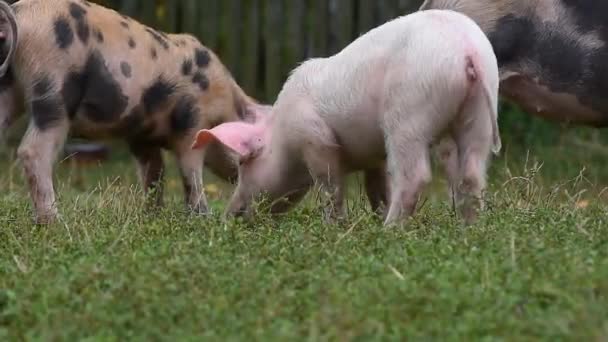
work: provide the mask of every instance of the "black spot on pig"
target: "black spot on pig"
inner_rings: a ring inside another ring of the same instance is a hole
[[[132,69],[129,63],[123,61],[120,65],[122,74],[127,78],[130,78],[132,75]]]
[[[519,63],[533,61],[538,67],[544,81],[553,91],[562,92],[568,90],[579,82],[584,73],[585,51],[572,37],[563,33],[558,27],[533,21],[529,18],[508,15],[499,20],[495,29],[489,35],[500,66],[515,65]]]
[[[66,49],[70,47],[73,42],[74,38],[74,33],[70,25],[68,19],[61,17],[54,21],[54,29],[56,41],[57,46],[61,49]]]
[[[87,13],[86,9],[84,8],[80,5],[76,3],[70,3],[69,8],[70,15],[77,21],[84,20]]]
[[[90,29],[86,21],[78,21],[77,24],[76,31],[77,29],[77,34],[82,43],[86,45],[88,41],[90,34]]]
[[[165,36],[164,36],[160,33],[152,29],[147,27],[146,32],[151,35],[154,40],[158,43],[166,50],[168,50],[170,46]]]
[[[608,40],[608,19],[605,14],[608,13],[608,2],[604,1],[588,0],[562,0],[563,5],[567,8],[568,12],[573,16],[577,24],[577,28],[583,33],[588,33],[594,31],[598,31],[604,40]]]
[[[96,38],[99,43],[103,43],[104,41],[104,36],[102,32],[98,29],[97,28],[94,32]]]
[[[142,98],[142,102],[144,109],[147,114],[152,114],[160,110],[163,105],[166,104],[172,94],[175,92],[176,86],[175,84],[168,82],[161,77],[159,77],[152,85],[143,92]]]
[[[83,70],[71,73],[67,76],[62,89],[63,98],[69,113],[74,116],[78,109],[83,111],[87,118],[94,122],[107,123],[117,120],[125,110],[128,104],[128,98],[123,93],[119,83],[114,78],[107,66],[105,60],[99,51],[93,51],[89,56]]]
[[[591,66],[593,69],[585,73],[584,79],[585,89],[580,93],[579,98],[581,102],[588,105],[597,110],[602,112],[608,119],[608,64],[605,62],[608,61],[608,48],[602,46],[602,48],[587,55],[587,65]]]
[[[170,125],[173,132],[177,134],[181,134],[195,128],[198,123],[198,119],[199,115],[196,101],[193,97],[187,96],[183,96],[177,103],[171,114],[170,119]]]
[[[542,71],[541,73],[546,76],[549,86],[553,91],[560,92],[569,92],[582,78],[584,73],[586,54],[582,47],[578,45],[568,37],[562,34],[558,31],[548,30],[543,38],[539,37],[537,46],[532,50],[533,54],[540,66]]]
[[[76,23],[76,31],[79,38],[83,44],[87,44],[90,34],[90,28],[87,22],[86,17],[87,12],[85,8],[80,5],[76,3],[70,3],[69,8],[70,15],[75,19]]]
[[[604,47],[595,50],[583,44],[578,35],[567,32],[557,24],[524,17],[517,17],[509,15],[498,21],[494,30],[488,35],[493,46],[500,66],[517,69],[522,65],[534,66],[532,70],[527,73],[534,72],[530,77],[538,79],[540,84],[557,93],[566,93],[576,96],[582,104],[587,105],[594,109],[608,114],[608,102],[606,95],[608,91],[608,66],[605,62],[608,58],[608,48]],[[581,11],[591,4],[583,0],[576,8]],[[600,19],[587,12],[587,20],[591,21]],[[591,31],[592,27],[585,27],[581,21],[578,26]],[[573,2],[565,1],[573,6]],[[608,18],[602,20],[608,23]],[[593,7],[597,11],[600,7]],[[576,15],[580,17],[582,13]]]
[[[187,59],[182,63],[182,67],[181,70],[183,75],[186,76],[190,75],[191,71],[192,73],[193,65],[193,61],[189,59]]]
[[[199,87],[202,91],[206,91],[209,87],[209,80],[206,75],[205,75],[199,71],[195,73],[192,79],[193,83],[199,86]]]
[[[155,134],[157,129],[155,123],[152,121],[147,121],[142,106],[138,105],[133,110],[123,121],[123,129],[128,142],[131,147],[136,146],[142,148],[146,148],[151,146],[162,147],[166,147],[168,146],[166,137]]]
[[[123,28],[128,29],[129,29],[129,25],[128,22],[124,21],[121,21],[120,24]]]
[[[131,111],[130,113],[123,118],[120,124],[120,131],[122,135],[131,138],[141,135],[144,129],[145,117],[142,106],[137,104]]]
[[[33,87],[33,93],[30,102],[30,109],[33,120],[36,127],[41,130],[45,130],[52,127],[61,120],[63,113],[62,103],[58,93],[55,89],[52,81],[49,76],[44,75],[36,78]]]
[[[45,75],[46,76],[40,76],[34,83],[33,93],[34,97],[43,97],[53,92],[53,82],[52,82],[50,77]]]
[[[157,60],[158,56],[158,54],[156,48],[151,48],[150,52],[151,56],[151,57],[153,60]]]
[[[109,70],[103,57],[100,52],[94,50],[89,57],[85,66],[86,90],[82,101],[88,117],[92,120],[98,122],[111,122],[117,119],[125,110],[128,104],[128,97],[124,95],[120,85]]]
[[[69,6],[70,12],[70,14],[74,19],[79,20],[84,20],[85,15],[87,14],[87,10],[83,7],[75,2],[71,2]]]
[[[53,92],[53,85],[52,81],[49,76],[45,75],[43,76],[39,76],[34,83],[33,90],[33,97],[43,97]]]
[[[135,49],[136,47],[136,43],[134,39],[132,38],[134,37],[129,37],[128,40],[128,44],[131,49]]]
[[[529,50],[534,44],[535,39],[537,39],[534,29],[534,25],[529,18],[517,17],[511,14],[502,18],[498,21],[494,30],[488,35],[491,42],[500,65],[504,65],[514,62]]]
[[[65,106],[70,119],[74,118],[76,114],[84,93],[85,79],[85,73],[72,71],[68,73],[64,81],[61,92],[63,100]]]
[[[195,50],[195,61],[197,66],[201,68],[208,66],[210,62],[210,57],[209,52],[203,49],[199,48],[198,48],[196,49]]]
[[[129,17],[123,14],[120,14],[121,18],[128,22],[132,21],[133,20]]]
[[[583,34],[587,34],[596,33],[605,45],[593,51],[586,52],[586,65],[589,69],[584,74],[583,78],[585,87],[580,92],[579,99],[584,103],[599,111],[603,112],[608,118],[608,63],[605,62],[608,60],[608,18],[605,13],[608,13],[608,1],[581,0],[562,0],[562,2],[577,24],[577,28]]]

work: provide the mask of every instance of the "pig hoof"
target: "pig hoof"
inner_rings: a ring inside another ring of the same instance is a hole
[[[212,214],[208,207],[205,205],[199,205],[195,206],[189,206],[188,209],[190,212],[191,213],[195,215],[208,216]]]
[[[56,222],[58,218],[58,214],[55,212],[48,212],[50,213],[39,214],[35,217],[35,221],[34,219],[36,225],[48,225],[52,224]]]

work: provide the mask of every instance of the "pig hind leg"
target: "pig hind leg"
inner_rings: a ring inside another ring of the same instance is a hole
[[[152,146],[146,146],[143,144],[131,144],[130,147],[131,152],[134,156],[137,164],[139,177],[146,196],[146,205],[151,208],[163,206],[163,189],[164,163],[162,156],[162,152],[160,147]]]
[[[477,220],[479,210],[483,209],[483,201],[482,196],[486,186],[486,170],[492,144],[492,128],[491,117],[488,110],[486,101],[480,96],[475,96],[470,99],[464,108],[462,115],[472,117],[472,120],[462,120],[461,126],[456,126],[455,137],[458,153],[459,183],[456,191],[458,202],[463,218],[468,225]]]
[[[426,186],[431,180],[430,148],[432,140],[443,130],[441,126],[443,117],[439,114],[443,108],[439,108],[432,102],[424,91],[425,87],[421,87],[423,92],[411,91],[403,92],[402,89],[410,89],[409,84],[418,84],[414,81],[419,75],[413,74],[404,76],[400,73],[396,73],[401,77],[395,81],[393,90],[387,92],[398,94],[400,96],[389,96],[384,104],[386,109],[383,115],[383,127],[386,139],[387,164],[390,199],[389,208],[384,224],[389,225],[401,223],[414,214],[420,197]]]

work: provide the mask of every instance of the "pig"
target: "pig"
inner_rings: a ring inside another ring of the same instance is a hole
[[[555,121],[598,127],[608,126],[608,22],[608,2],[595,0],[426,0],[419,10],[438,9],[448,9],[460,12],[470,17],[482,28],[492,44],[498,59],[500,76],[500,93],[504,99],[517,104],[527,113]]]
[[[17,152],[29,186],[37,223],[43,224],[55,222],[58,213],[52,177],[53,164],[69,133],[92,140],[119,139],[125,141],[136,160],[142,182],[152,206],[162,206],[162,184],[164,165],[161,150],[169,150],[176,157],[183,183],[186,203],[192,212],[205,214],[208,210],[202,182],[203,153],[189,148],[198,130],[214,127],[224,122],[244,120],[250,122],[266,108],[250,97],[240,88],[215,54],[190,34],[165,34],[102,6],[81,0],[22,0],[11,6],[0,0],[0,37],[4,59],[0,68],[0,125],[6,128],[15,115],[23,110],[30,116],[29,125]],[[237,169],[222,146],[217,145],[206,151],[206,165],[225,179],[236,178]]]
[[[457,12],[436,10],[414,13],[391,21],[364,34],[336,55],[328,58],[314,58],[303,63],[292,72],[268,115],[254,123],[239,122],[227,123],[198,132],[192,147],[197,150],[218,141],[232,151],[239,161],[239,177],[236,189],[227,208],[227,214],[251,216],[252,203],[263,197],[271,202],[271,212],[284,212],[299,201],[314,184],[321,185],[328,201],[324,216],[333,222],[344,216],[344,178],[348,173],[362,171],[366,173],[367,192],[373,202],[388,199],[389,204],[383,223],[388,226],[405,223],[414,214],[419,196],[431,178],[430,153],[432,145],[440,144],[449,181],[458,189],[457,200],[467,223],[474,222],[482,205],[481,196],[485,186],[486,166],[492,152],[499,153],[501,144],[497,122],[498,72],[496,57],[486,36],[472,20]],[[388,172],[383,173],[385,162]]]

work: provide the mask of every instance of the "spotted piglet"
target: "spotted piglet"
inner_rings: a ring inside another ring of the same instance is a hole
[[[107,8],[82,0],[25,0],[11,6],[0,0],[0,29],[5,58],[0,70],[3,77],[0,86],[0,124],[6,126],[15,114],[24,109],[32,118],[18,151],[18,156],[23,164],[39,224],[56,220],[57,212],[52,177],[52,166],[70,131],[76,136],[92,139],[120,138],[126,141],[137,161],[144,187],[149,192],[154,189],[152,200],[156,205],[162,205],[162,180],[164,169],[161,149],[171,150],[177,159],[184,185],[187,204],[196,213],[204,213],[208,210],[202,182],[203,153],[189,149],[196,132],[229,121],[251,121],[266,109],[244,93],[215,55],[191,35],[162,33]],[[205,163],[216,173],[224,178],[236,177],[236,169],[220,144],[207,151]]]
[[[457,195],[467,222],[475,221],[481,203],[480,198],[485,185],[486,164],[491,151],[498,153],[501,145],[497,122],[498,70],[496,58],[489,41],[478,26],[469,18],[456,12],[435,10],[419,12],[389,22],[365,34],[333,57],[308,60],[295,70],[284,86],[270,114],[255,123],[226,123],[212,129],[199,132],[193,148],[203,147],[214,141],[220,141],[240,156],[239,182],[228,208],[230,214],[250,213],[252,201],[265,194],[274,203],[272,211],[283,211],[302,197],[314,182],[321,184],[329,195],[328,219],[343,214],[344,175],[353,171],[366,171],[368,192],[390,200],[385,224],[401,223],[414,212],[420,194],[431,175],[429,150],[433,144],[442,141],[442,154],[447,156],[445,163],[451,184],[458,189]],[[388,190],[382,171],[386,162],[388,170]]]

